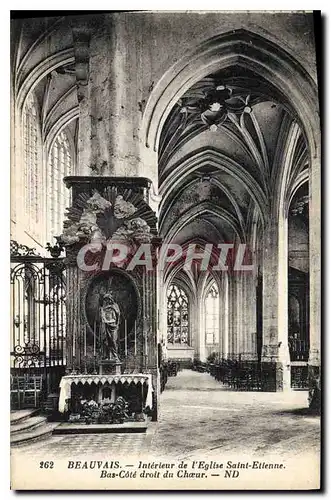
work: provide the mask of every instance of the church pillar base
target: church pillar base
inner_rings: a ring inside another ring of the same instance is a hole
[[[287,391],[291,390],[291,366],[288,348],[281,343],[278,345],[271,344],[263,346],[263,353],[261,361],[261,386],[263,391],[278,392]]]
[[[279,392],[286,391],[291,389],[291,367],[285,363],[277,361],[263,361],[261,364],[261,387],[262,391],[267,392]]]
[[[320,366],[313,365],[309,364],[308,367],[308,381],[309,393],[308,400],[310,409],[315,411],[320,412],[321,406],[321,395],[320,372]]]

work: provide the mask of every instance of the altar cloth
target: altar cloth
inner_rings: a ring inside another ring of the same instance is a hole
[[[147,384],[148,388],[145,404],[145,408],[149,407],[152,410],[152,392],[153,394],[152,378],[151,374],[140,374],[102,375],[80,374],[75,375],[69,375],[63,376],[60,382],[60,393],[58,409],[60,413],[64,413],[65,410],[66,400],[71,398],[71,385],[80,383],[85,384],[100,383],[105,384],[107,381],[110,385],[113,381],[115,384],[122,383],[143,383]]]

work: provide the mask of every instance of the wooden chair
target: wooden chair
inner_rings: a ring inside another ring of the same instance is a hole
[[[36,408],[39,406],[41,393],[42,389],[42,385],[43,377],[38,375],[33,375],[25,374],[23,375],[11,375],[11,407],[16,409],[27,408]]]

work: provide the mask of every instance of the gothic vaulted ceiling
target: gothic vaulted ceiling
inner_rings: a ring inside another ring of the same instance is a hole
[[[72,31],[70,24],[70,18],[60,17],[51,17],[49,18],[35,18],[32,23],[29,19],[13,22],[12,33],[13,46],[12,51],[12,85],[18,107],[22,108],[28,95],[34,94],[40,116],[42,139],[48,149],[59,132],[64,129],[70,139],[76,144],[78,128],[78,107]]]
[[[280,193],[281,173],[286,171],[286,196],[289,197],[296,179],[307,172],[308,160],[306,142],[300,128],[287,105],[285,100],[270,83],[259,78],[251,71],[235,66],[210,75],[193,85],[179,100],[170,112],[161,134],[159,149],[159,182],[162,198],[160,214],[160,231],[165,240],[181,244],[198,239],[216,244],[223,242],[252,242],[254,231],[262,229],[268,219],[275,216]]]

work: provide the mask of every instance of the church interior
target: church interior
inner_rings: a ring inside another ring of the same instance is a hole
[[[215,449],[249,446],[268,431],[269,421],[278,432],[287,427],[289,443],[300,453],[304,446],[318,447],[318,425],[310,416],[319,414],[321,373],[320,254],[320,123],[313,13],[141,12],[137,11],[11,19],[11,379],[12,443],[49,442],[60,449],[66,443],[78,443],[80,428],[88,423],[95,440],[90,446],[102,446],[96,435],[99,426],[112,428],[111,446],[117,446],[118,426],[126,426],[134,432],[120,438],[139,447],[148,436],[148,425],[159,424],[153,443],[154,449],[191,453],[193,447]],[[164,244],[181,249],[182,255],[150,270],[138,264],[133,269],[111,262],[107,269],[94,269],[91,246],[86,270],[78,262],[86,245],[97,245],[103,257],[108,241],[119,241],[133,248],[148,244],[153,262]],[[199,425],[210,418],[203,443],[194,436],[192,449],[183,441],[184,431],[170,431],[172,421],[181,429]],[[223,417],[235,430],[230,442],[219,425]],[[244,250],[241,267],[232,264],[240,248]],[[193,251],[193,260],[188,267],[184,257]],[[255,424],[243,424],[245,412]],[[276,446],[269,438],[259,446]],[[226,249],[226,257],[222,260],[220,248]],[[202,266],[208,248],[209,262]]]

